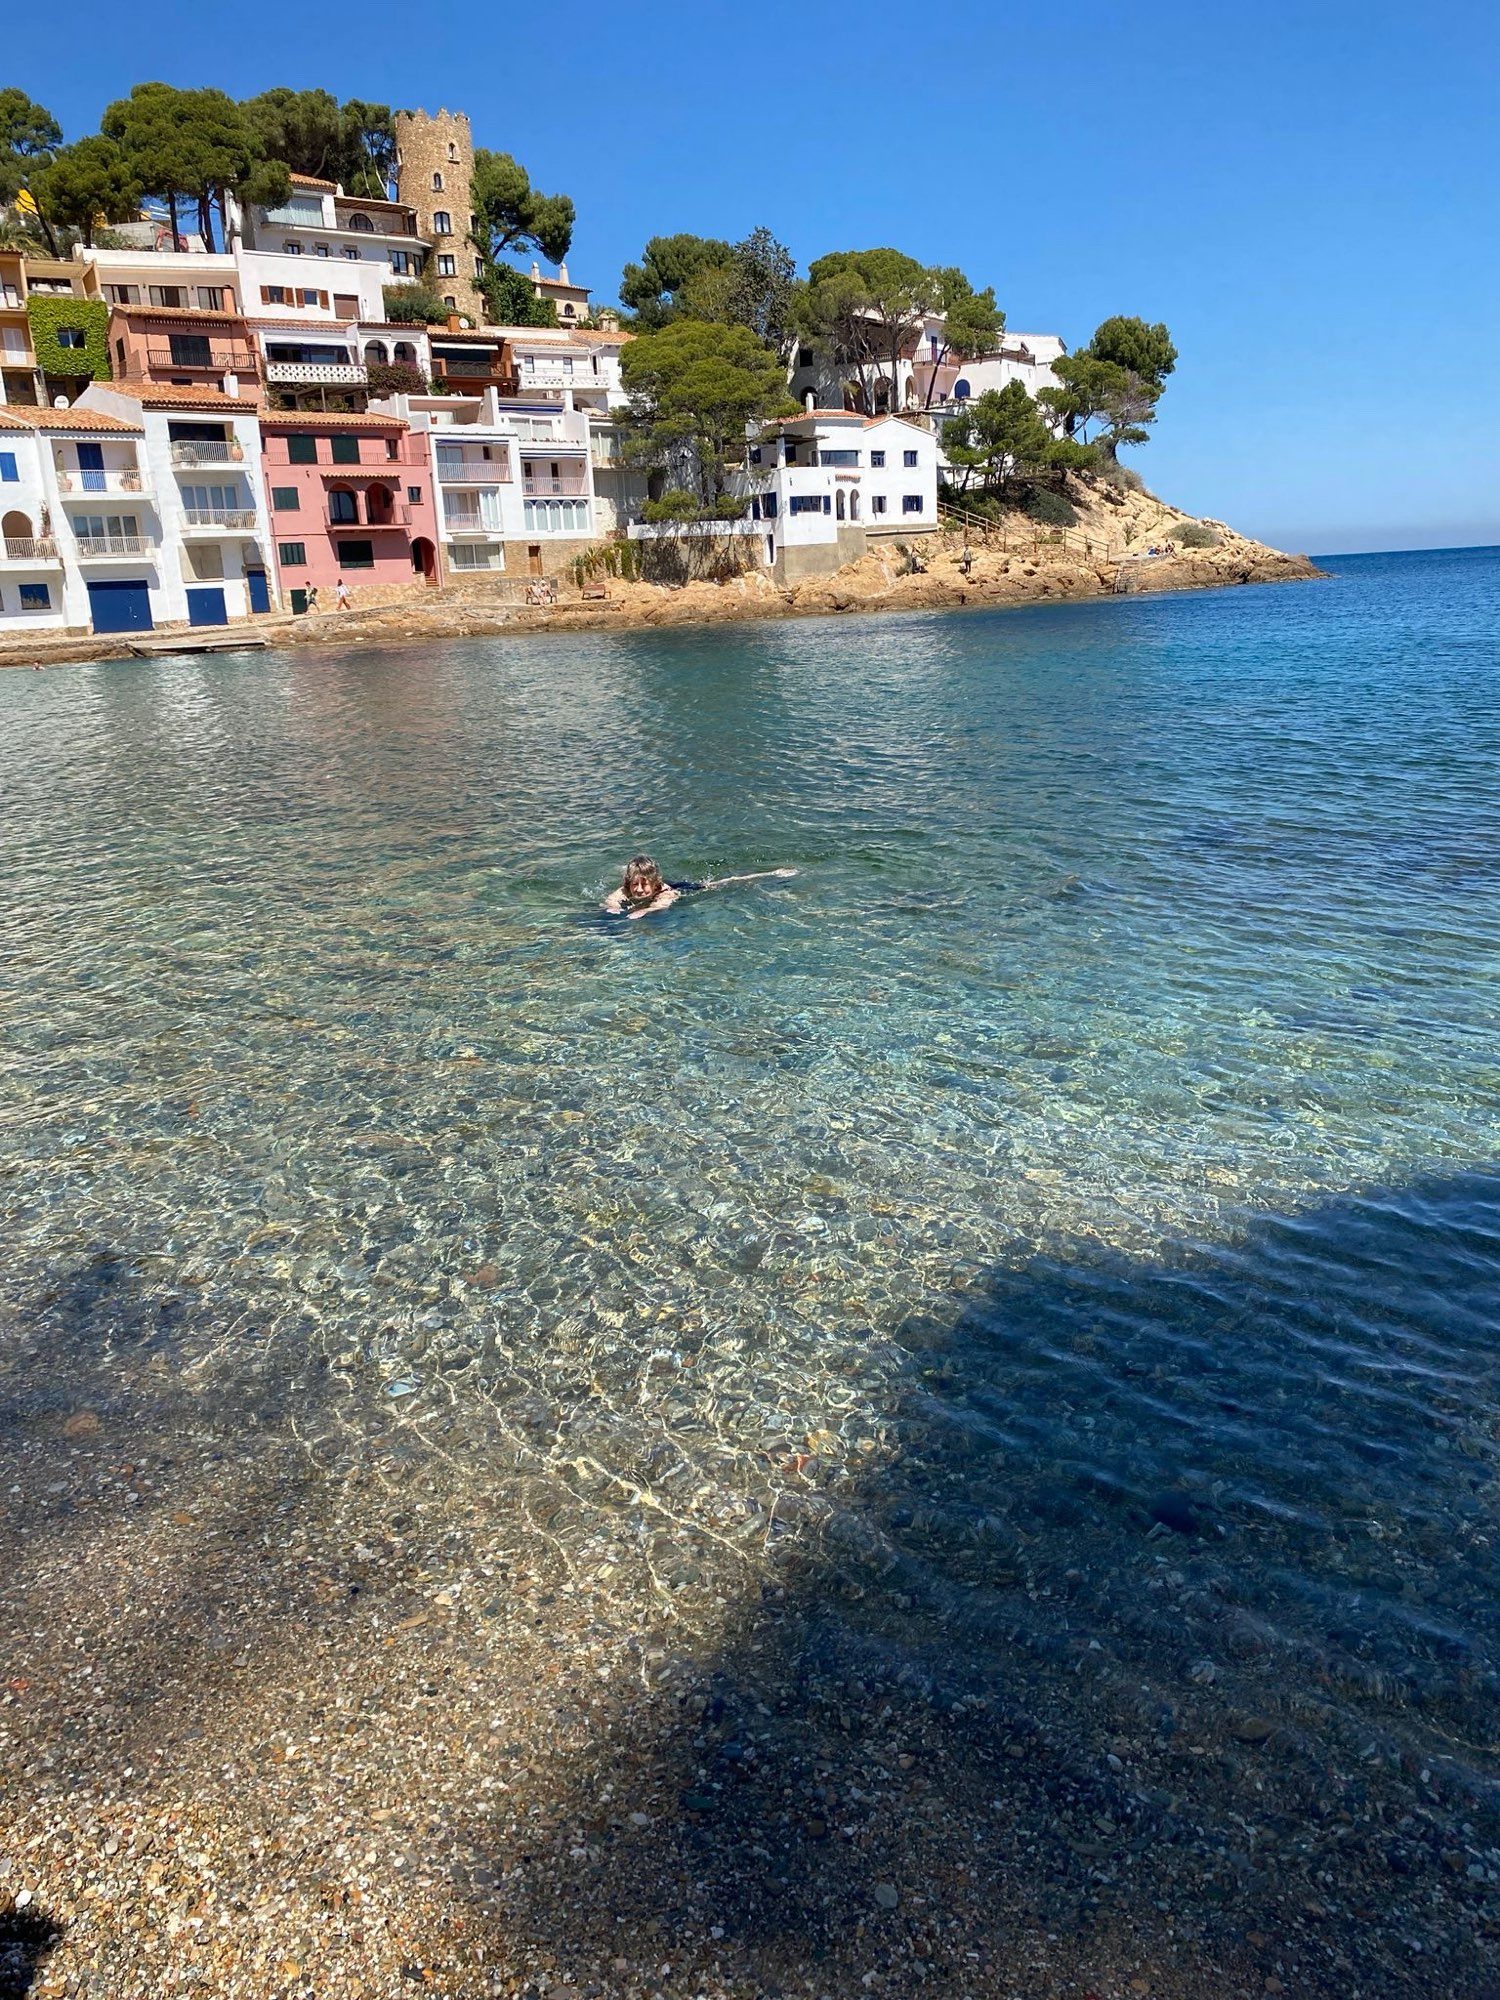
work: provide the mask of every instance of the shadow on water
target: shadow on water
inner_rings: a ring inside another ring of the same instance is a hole
[[[521,1938],[588,1991],[664,1992],[1078,1994],[1496,1995],[1498,1926],[1483,1910],[1497,1878],[1494,1326],[1500,1301],[1500,1176],[1475,1172],[1259,1219],[1241,1240],[1138,1261],[1098,1247],[1009,1269],[900,1330],[905,1373],[891,1451],[873,1471],[820,1491],[817,1460],[793,1457],[777,1519],[802,1518],[783,1558],[710,1650],[664,1645],[565,1775],[577,1812],[549,1827],[513,1810],[466,1827],[476,1901],[511,1948]]]
[[[44,1912],[27,1908],[0,1913],[0,2000],[23,2000],[32,1990],[35,1979],[60,1936],[60,1929]]]
[[[722,1572],[723,1619],[709,1642],[668,1623],[636,1635],[635,1671],[603,1687],[566,1656],[584,1605],[537,1594],[523,1621],[555,1663],[533,1680],[515,1745],[464,1743],[467,1808],[438,1786],[459,1750],[402,1754],[404,1836],[446,1884],[424,1907],[437,1990],[476,1993],[477,1964],[518,1968],[508,1992],[796,1994],[1159,1995],[1495,1996],[1499,1927],[1484,1909],[1497,1877],[1494,1327],[1500,1302],[1500,1175],[1486,1170],[1348,1197],[1146,1260],[1092,1245],[1009,1268],[897,1329],[900,1371],[880,1455],[848,1474],[816,1426],[771,1467],[765,1567]],[[70,1637],[27,1640],[40,1709],[30,1725],[49,1797],[90,1797],[128,1761],[170,1787],[231,1764],[239,1774],[215,1808],[233,1839],[276,1832],[306,1781],[272,1758],[274,1732],[331,1727],[330,1660],[370,1733],[430,1745],[431,1716],[513,1665],[479,1623],[426,1630],[438,1558],[519,1530],[501,1462],[462,1530],[426,1504],[473,1425],[418,1439],[385,1410],[350,1432],[346,1391],[313,1341],[226,1322],[225,1307],[139,1283],[129,1255],[101,1250],[34,1304],[16,1335],[28,1388],[0,1429],[0,1451],[18,1471],[37,1432],[80,1457],[88,1487],[27,1481],[7,1536],[7,1618],[38,1634],[56,1575],[87,1572],[96,1597],[83,1696],[67,1695]],[[486,1806],[476,1770],[509,1774],[505,1809]],[[372,1803],[396,1804],[389,1769],[368,1773]],[[392,1650],[408,1610],[421,1638]],[[138,1815],[104,1805],[96,1829]]]

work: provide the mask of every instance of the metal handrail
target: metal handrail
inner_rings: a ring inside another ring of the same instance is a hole
[[[103,536],[77,535],[76,540],[79,557],[85,559],[113,555],[133,556],[145,553],[148,546],[145,538],[138,534],[107,534]]]
[[[3,546],[5,555],[9,560],[30,561],[55,561],[59,559],[57,545],[51,536],[29,538],[4,538]]]

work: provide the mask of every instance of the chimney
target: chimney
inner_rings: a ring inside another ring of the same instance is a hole
[[[460,315],[455,311],[448,314],[446,325],[449,333],[457,333],[461,331],[463,322]]]
[[[229,372],[223,378],[222,385],[224,394],[229,397],[238,398],[239,392],[239,380],[236,374]]]

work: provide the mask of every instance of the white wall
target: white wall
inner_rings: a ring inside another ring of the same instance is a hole
[[[332,305],[335,293],[358,297],[358,320],[384,321],[383,285],[391,280],[388,265],[371,261],[256,251],[238,247],[234,256],[243,280],[243,310],[253,318],[327,319],[331,326],[340,323]],[[261,299],[262,286],[278,286],[328,293],[328,307],[299,303],[283,305],[268,304]]]
[[[33,628],[56,629],[69,623],[65,573],[59,565],[38,561],[16,561],[6,552],[0,562],[0,631],[8,637]],[[24,515],[29,525],[25,538],[15,523],[7,531],[18,539],[41,539],[44,517],[56,519],[55,496],[47,474],[46,443],[33,432],[0,430],[0,453],[15,460],[16,479],[0,477],[0,526],[8,515]],[[46,585],[50,604],[46,610],[21,610],[20,585]]]

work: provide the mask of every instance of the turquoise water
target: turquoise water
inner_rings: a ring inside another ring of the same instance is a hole
[[[1057,1637],[1056,1580],[1130,1680],[1181,1672],[1184,1649],[1285,1689],[1289,1727],[1310,1688],[1333,1735],[1443,1760],[1471,1788],[1493,1781],[1495,1401],[1500,1092],[1500,555],[1336,558],[1328,583],[1023,611],[101,665],[1,677],[4,1314],[58,1370],[149,1350],[223,1408],[345,1441],[393,1422],[441,1455],[445,1480],[549,1480],[549,1531],[585,1579],[641,1573],[644,1599],[707,1617],[706,1581],[808,1534],[836,1532],[901,1570],[914,1621],[940,1604],[974,1662]],[[639,924],[598,915],[623,858],[644,845],[673,877],[795,865],[795,880],[731,887]],[[1165,1610],[1139,1584],[1166,1540],[1194,1587]],[[48,1378],[11,1372],[30,1408],[47,1404]]]

